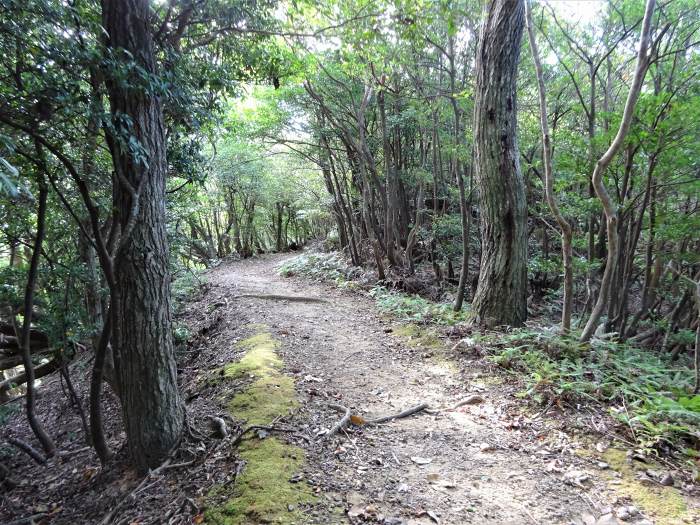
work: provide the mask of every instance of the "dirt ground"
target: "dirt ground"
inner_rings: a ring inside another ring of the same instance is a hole
[[[276,437],[303,449],[305,460],[293,482],[309,484],[319,499],[303,511],[303,523],[468,524],[679,524],[700,522],[694,486],[650,487],[634,492],[636,469],[627,468],[624,451],[618,451],[599,414],[585,411],[563,414],[556,408],[532,407],[516,396],[518,389],[472,349],[413,326],[380,316],[369,296],[298,277],[281,277],[278,268],[290,255],[270,255],[244,261],[226,262],[207,273],[205,290],[192,300],[180,317],[192,334],[179,357],[179,373],[193,428],[203,429],[209,417],[224,415],[232,394],[211,380],[218,370],[245,354],[235,345],[251,335],[250,326],[264,326],[279,344],[277,351],[284,363],[281,372],[293,380],[299,406],[275,422],[289,431]],[[17,488],[1,496],[0,523],[202,523],[214,487],[233,485],[245,466],[227,441],[186,442],[174,464],[184,465],[152,476],[143,482],[127,469],[115,399],[106,400],[109,441],[119,452],[115,464],[101,472],[94,455],[79,442],[80,422],[65,401],[40,402],[44,419],[52,416],[63,426],[59,446],[74,452],[52,460],[48,466],[36,466],[22,454],[10,455],[9,465],[23,480]],[[332,405],[342,405],[366,420],[400,411],[424,403],[429,407],[411,416],[377,425],[350,425],[328,440],[322,437],[342,416]],[[32,439],[19,413],[8,425],[17,437]],[[245,426],[233,417],[228,423],[231,436]]]

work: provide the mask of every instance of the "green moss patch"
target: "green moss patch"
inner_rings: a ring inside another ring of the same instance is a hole
[[[314,502],[315,498],[310,487],[305,482],[293,483],[289,481],[303,465],[304,455],[301,449],[284,443],[275,438],[267,438],[263,440],[244,441],[239,449],[241,455],[247,462],[245,470],[237,480],[231,499],[222,505],[206,513],[206,522],[224,525],[243,525],[264,523],[281,524],[304,523],[303,506]]]
[[[649,484],[636,479],[636,471],[648,469],[650,465],[630,463],[627,459],[626,451],[618,448],[610,448],[602,454],[603,460],[610,465],[611,469],[621,474],[620,483],[611,486],[617,493],[628,497],[646,514],[653,519],[657,525],[678,525],[689,522],[698,517],[696,512],[689,511],[685,500],[679,491],[672,487],[667,487],[655,484]]]
[[[256,380],[247,388],[232,399],[228,406],[230,412],[235,418],[246,420],[248,424],[255,424],[262,425],[270,423],[275,417],[287,414],[298,405],[295,395],[294,383],[292,379],[280,373],[274,373],[262,377]]]
[[[277,372],[282,368],[283,363],[275,351],[278,346],[278,342],[267,332],[262,332],[239,342],[236,346],[247,351],[243,358],[238,362],[227,365],[223,368],[223,376],[229,378],[237,378],[245,376],[251,376],[264,378],[273,375],[281,375]]]
[[[393,328],[393,334],[397,336],[405,339],[407,344],[412,347],[418,347],[430,349],[441,349],[445,347],[442,341],[432,330],[424,329],[413,323],[408,323],[397,326]]]
[[[304,453],[302,449],[272,437],[260,439],[253,437],[243,441],[237,451],[247,465],[231,489],[224,487],[215,488],[211,495],[221,495],[221,491],[227,491],[227,501],[205,512],[206,522],[223,525],[243,525],[264,523],[281,524],[305,523],[304,508],[315,501],[312,489],[304,482],[293,483],[289,481],[304,465]],[[250,425],[265,425],[270,423],[278,416],[286,414],[298,406],[293,379],[282,373],[284,363],[276,352],[279,343],[274,339],[265,326],[255,325],[247,328],[255,330],[256,334],[238,343],[237,347],[247,351],[242,359],[223,368],[223,379],[253,378],[252,382],[229,401],[228,408],[234,418],[244,420]]]

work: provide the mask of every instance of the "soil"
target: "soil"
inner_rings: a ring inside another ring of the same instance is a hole
[[[379,315],[370,296],[299,277],[281,277],[278,270],[289,254],[226,262],[206,273],[206,285],[179,316],[192,335],[179,353],[179,371],[193,431],[170,466],[143,481],[127,468],[116,402],[112,395],[105,403],[111,446],[122,448],[115,461],[102,471],[93,453],[81,442],[80,420],[61,393],[57,379],[44,385],[40,415],[46,422],[52,410],[50,430],[59,434],[58,448],[76,452],[50,460],[48,466],[36,465],[25,455],[4,447],[1,458],[19,480],[19,486],[1,496],[0,523],[35,515],[37,523],[99,523],[107,517],[110,523],[201,523],[207,506],[217,505],[211,489],[232,486],[245,467],[230,442],[246,425],[225,410],[235,392],[245,388],[246,381],[220,382],[221,369],[245,355],[237,343],[252,335],[251,327],[264,326],[279,344],[277,353],[284,363],[282,372],[294,380],[298,406],[275,420],[270,431],[279,439],[304,450],[305,462],[293,482],[307,484],[318,497],[314,504],[304,508],[303,523],[518,524],[618,523],[616,515],[634,524],[698,523],[698,502],[692,486],[646,488],[646,501],[637,501],[632,493],[619,490],[628,485],[620,466],[604,462],[616,448],[603,416],[583,410],[564,412],[557,407],[533,407],[517,396],[518,389],[469,345],[456,345],[444,335]],[[328,440],[322,435],[343,416],[331,405],[342,405],[365,420],[396,413],[425,402],[429,409],[379,425],[350,425]],[[32,441],[21,413],[11,417],[6,434]],[[230,436],[221,441],[207,436],[211,417],[225,418]],[[659,506],[669,490],[682,507],[664,516],[653,509],[657,493]],[[85,379],[76,371],[76,388],[85,395]],[[452,408],[469,397],[471,403]],[[86,358],[81,370],[90,370]]]

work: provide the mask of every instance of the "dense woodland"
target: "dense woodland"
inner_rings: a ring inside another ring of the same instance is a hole
[[[308,248],[340,252],[364,279],[393,292],[419,296],[464,312],[459,323],[506,331],[532,323],[553,328],[572,344],[601,340],[668,359],[688,371],[674,396],[692,396],[700,342],[700,19],[696,0],[612,0],[595,4],[588,13],[565,2],[530,1],[350,0],[341,2],[214,0],[0,0],[0,328],[1,408],[22,407],[36,439],[30,452],[47,457],[57,453],[53,438],[35,415],[37,380],[60,374],[74,397],[70,366],[77,355],[92,354],[88,399],[78,399],[89,442],[105,466],[113,455],[103,433],[102,396],[106,387],[118,394],[132,465],[142,472],[160,465],[189,429],[176,369],[174,311],[182,301],[180,284],[222,260]]]

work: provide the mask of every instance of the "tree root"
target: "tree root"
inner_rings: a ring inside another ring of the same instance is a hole
[[[408,408],[398,413],[367,420],[361,418],[360,426],[371,426],[386,423],[398,419],[404,418],[423,411],[430,407],[426,402],[421,404]],[[331,408],[344,414],[339,421],[323,436],[323,440],[327,440],[331,437],[336,434],[350,422],[352,417],[350,408],[339,405],[328,405]]]
[[[27,454],[37,463],[42,465],[46,463],[46,458],[39,452],[27,443],[17,438],[11,437],[7,439],[8,443],[9,443]]]
[[[233,298],[253,298],[266,300],[285,301],[307,303],[327,303],[328,301],[324,299],[315,297],[301,296],[294,296],[271,294],[242,294]]]

